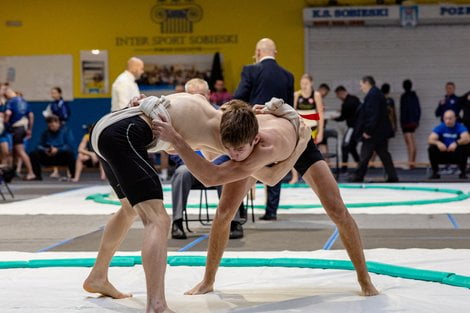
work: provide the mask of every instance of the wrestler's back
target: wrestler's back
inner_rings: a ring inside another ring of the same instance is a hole
[[[291,155],[295,148],[297,141],[297,136],[296,131],[290,122],[286,119],[277,117],[270,114],[262,114],[257,116],[260,132],[264,138],[261,138],[265,141],[272,144],[273,151],[272,155],[276,158],[276,162],[284,160]]]
[[[220,121],[222,113],[214,109],[213,107],[203,96],[199,95],[184,93],[175,93],[165,97],[170,100],[171,104],[167,109],[170,116],[172,125],[175,129],[185,140],[191,147],[196,148],[210,147],[223,153],[224,149],[220,140]]]

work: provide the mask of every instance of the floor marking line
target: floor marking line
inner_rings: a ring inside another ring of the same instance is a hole
[[[45,252],[62,245],[69,243],[78,238],[97,232],[102,231],[105,227],[106,226],[101,226],[96,230],[86,234],[77,236],[72,238],[66,239],[59,242],[50,246],[43,248],[35,252],[38,253]]]
[[[455,218],[452,214],[448,213],[447,212],[447,216],[454,228],[455,229],[459,229],[459,226]]]
[[[325,250],[331,250],[329,249],[333,246],[339,235],[339,232],[337,227],[335,227],[335,229],[333,233],[329,238],[325,244],[322,249]]]
[[[196,245],[209,237],[209,235],[207,234],[205,234],[193,241],[188,244],[182,248],[177,251],[179,252],[183,252],[188,250]]]

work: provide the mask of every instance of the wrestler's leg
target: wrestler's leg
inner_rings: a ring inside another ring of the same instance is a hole
[[[237,211],[238,208],[251,187],[256,180],[250,177],[242,180],[224,185],[218,207],[213,221],[209,238],[209,244],[205,272],[203,280],[190,290],[185,293],[187,295],[191,295],[204,294],[213,291],[213,286],[217,270],[229,238],[230,228],[230,224]]]
[[[109,265],[114,254],[120,245],[136,217],[137,213],[131,206],[129,202],[125,197],[119,201],[121,201],[121,207],[111,218],[106,225],[103,233],[97,258],[95,263],[90,273],[84,283],[83,288],[87,291],[93,293],[97,293],[114,298],[123,298],[132,296],[132,295],[119,292],[108,280],[108,273]]]
[[[146,278],[147,294],[147,313],[162,312],[173,312],[168,309],[165,297],[164,282],[167,259],[167,241],[171,220],[163,205],[163,201],[154,199],[141,202],[134,207],[141,218],[144,225],[144,236],[142,248],[142,262]]]
[[[337,184],[328,166],[325,161],[318,161],[311,166],[303,176],[304,180],[312,187],[319,198],[328,215],[338,228],[342,241],[355,268],[360,286],[362,290],[362,295],[367,296],[372,296],[378,294],[378,292],[372,283],[367,268],[365,258],[363,252],[363,248],[358,228],[354,220],[346,208],[341,197]]]

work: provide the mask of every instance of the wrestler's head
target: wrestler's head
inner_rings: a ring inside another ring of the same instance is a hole
[[[250,155],[259,140],[258,129],[258,122],[254,113],[250,106],[246,103],[240,100],[233,100],[224,104],[221,108],[223,112],[220,127],[221,140],[229,155],[233,161],[243,161]]]

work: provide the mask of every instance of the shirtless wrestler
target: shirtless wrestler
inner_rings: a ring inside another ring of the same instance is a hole
[[[172,312],[167,305],[164,292],[164,276],[166,267],[167,247],[167,237],[170,225],[170,219],[163,206],[163,193],[159,179],[148,157],[147,151],[170,150],[172,146],[152,136],[151,121],[160,115],[164,116],[193,148],[202,150],[209,154],[227,154],[220,138],[219,128],[222,113],[214,109],[203,96],[180,93],[164,97],[149,97],[141,100],[140,105],[111,113],[105,116],[96,123],[91,135],[91,142],[95,151],[99,156],[108,179],[121,202],[121,207],[109,220],[104,231],[95,265],[83,285],[85,290],[94,293],[98,293],[115,298],[122,298],[132,296],[117,290],[108,280],[108,271],[110,262],[137,215],[141,218],[144,225],[144,237],[142,247],[142,261],[146,279],[147,293],[147,312]],[[262,168],[258,171],[249,170],[257,179],[270,184],[281,179],[285,173],[278,170],[285,161],[292,166],[307,144],[308,132],[305,127],[301,127],[301,136],[296,146],[295,134],[291,136],[284,152],[279,154],[277,161],[286,160],[270,168]],[[234,181],[247,177],[247,171],[241,174],[223,182]],[[261,116],[261,126],[271,127],[269,119]],[[280,119],[279,124],[287,128],[293,128],[287,120]]]
[[[227,154],[231,157],[231,161],[217,166],[199,157],[185,141],[187,135],[179,133],[178,129],[161,119],[153,121],[153,131],[160,139],[171,143],[194,176],[206,185],[226,184],[211,228],[205,274],[202,281],[185,294],[202,294],[213,291],[213,286],[218,267],[228,240],[230,222],[236,212],[237,208],[252,185],[255,181],[252,174],[261,171],[291,155],[290,160],[275,165],[282,178],[293,166],[302,176],[318,196],[328,215],[338,228],[342,241],[355,268],[363,296],[372,296],[379,293],[372,283],[367,269],[358,227],[342,201],[337,184],[327,164],[311,139],[298,159],[291,160],[296,151],[292,154],[296,137],[295,128],[283,118],[276,117],[270,114],[261,114],[255,115],[245,102],[233,100],[224,105],[227,107],[224,113],[217,117],[217,123],[220,123],[220,137]],[[257,113],[265,112],[262,106],[254,106]],[[276,179],[271,185],[277,183]]]

